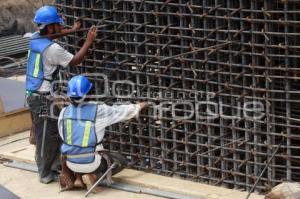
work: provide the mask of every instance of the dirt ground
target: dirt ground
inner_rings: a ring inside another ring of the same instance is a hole
[[[15,34],[23,34],[27,32],[31,32],[35,30],[34,25],[32,21],[34,16],[34,11],[38,8],[42,6],[42,0],[0,0],[0,36],[3,36]],[[49,4],[53,2],[53,0],[43,0],[44,4]]]

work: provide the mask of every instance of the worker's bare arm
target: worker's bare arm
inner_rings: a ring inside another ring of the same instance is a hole
[[[68,29],[62,29],[61,34],[62,32],[63,36],[67,35],[73,32],[75,32],[79,30],[80,30],[81,24],[80,22],[75,22],[72,28]]]
[[[140,105],[141,109],[141,110],[150,106],[151,105],[147,102],[140,102],[142,103],[137,103]]]
[[[85,42],[79,51],[79,52],[76,53],[73,58],[69,64],[69,66],[73,66],[77,65],[82,62],[84,58],[88,51],[88,50],[96,38],[97,34],[96,32],[97,30],[95,26],[92,26],[87,35],[87,38]]]
[[[49,36],[48,37],[52,39],[56,39],[67,35],[71,33],[73,33],[79,30],[80,30],[81,24],[79,21],[77,22],[75,22],[72,28],[64,29],[61,30],[61,33],[55,34],[53,34]]]

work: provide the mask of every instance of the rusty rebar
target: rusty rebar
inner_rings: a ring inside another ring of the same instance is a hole
[[[108,127],[104,144],[109,150],[118,151],[127,157],[132,167],[166,175],[173,175],[197,181],[250,191],[261,172],[266,165],[264,161],[272,156],[273,148],[278,146],[281,139],[285,140],[258,182],[255,191],[264,192],[284,180],[295,181],[300,179],[300,147],[299,143],[300,131],[300,74],[300,39],[300,28],[299,13],[300,5],[297,1],[239,0],[211,1],[189,0],[157,0],[153,1],[143,0],[112,0],[70,1],[56,0],[57,7],[63,12],[68,26],[72,25],[75,20],[81,17],[83,28],[88,28],[93,24],[110,26],[102,29],[95,43],[81,66],[69,69],[68,74],[72,76],[83,73],[102,73],[108,76],[109,94],[104,98],[94,98],[108,103],[146,101],[156,102],[157,108],[153,107],[141,113],[139,118]],[[83,43],[79,41],[84,38],[81,33],[68,34],[62,43],[69,51],[76,52]],[[112,90],[115,80],[133,81],[133,89],[125,84],[117,85],[116,92],[125,96],[113,96]],[[93,95],[102,93],[103,78],[91,78],[95,86]],[[131,92],[130,97],[124,95]]]

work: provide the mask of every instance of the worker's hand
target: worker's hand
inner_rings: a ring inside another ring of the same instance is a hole
[[[87,41],[92,42],[96,39],[97,35],[97,28],[94,26],[92,26],[89,31],[87,35]]]
[[[150,103],[146,102],[142,102],[137,104],[141,105],[140,106],[141,108],[141,110],[150,106]]]
[[[79,20],[75,22],[72,28],[73,31],[79,30],[81,27],[81,22]]]

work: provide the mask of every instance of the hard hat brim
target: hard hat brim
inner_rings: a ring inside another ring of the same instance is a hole
[[[61,25],[65,25],[64,21],[61,17],[59,18],[55,21],[47,22],[42,22],[34,20],[33,22],[36,24],[40,24],[39,28],[42,29],[47,25],[53,24],[57,23]]]

